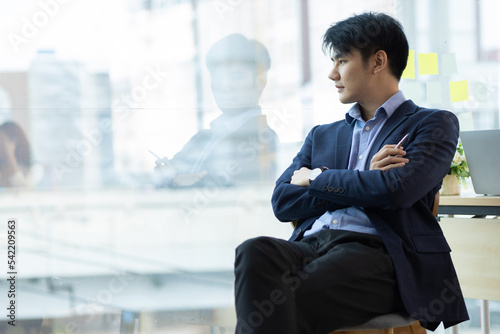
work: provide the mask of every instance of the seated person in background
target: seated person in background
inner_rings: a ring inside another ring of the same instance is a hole
[[[267,49],[260,43],[238,34],[232,34],[216,42],[209,51],[206,57],[206,64],[210,72],[212,93],[222,114],[210,123],[210,128],[202,130],[195,134],[173,158],[157,160],[155,170],[163,185],[176,186],[203,186],[212,185],[227,186],[240,184],[245,182],[269,181],[274,179],[275,149],[277,138],[275,132],[268,126],[266,116],[262,114],[259,100],[267,81],[267,72],[270,67],[270,59]]]
[[[26,186],[30,170],[31,160],[30,146],[27,138],[20,126],[13,122],[6,122],[0,126],[0,187],[15,187]]]
[[[409,51],[407,39],[399,22],[386,14],[366,13],[338,22],[326,31],[323,41],[324,49],[330,53],[333,64],[328,78],[334,81],[341,103],[354,103],[342,121],[316,126],[310,131],[299,153],[277,181],[272,198],[273,211],[279,220],[285,222],[296,221],[290,241],[269,237],[252,238],[237,247],[235,265],[235,293],[237,320],[236,333],[269,334],[327,333],[346,326],[361,324],[378,315],[396,312],[406,312],[428,329],[433,330],[441,323],[448,327],[469,319],[463,297],[450,255],[450,248],[430,207],[453,158],[458,140],[459,126],[456,116],[449,111],[422,108],[407,100],[399,89],[399,81],[406,66]],[[407,141],[402,148],[395,145],[407,134]]]

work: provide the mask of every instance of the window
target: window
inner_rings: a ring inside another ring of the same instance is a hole
[[[366,10],[389,12],[402,21],[414,51],[415,75],[401,81],[405,95],[423,105],[448,109],[459,115],[463,129],[499,128],[499,61],[498,22],[492,15],[499,10],[495,0],[419,1],[384,0],[326,1],[209,0],[187,1],[100,1],[25,0],[0,4],[0,30],[4,37],[0,49],[0,120],[16,122],[28,138],[31,157],[29,172],[23,175],[24,186],[5,184],[0,192],[3,222],[14,217],[18,221],[19,249],[19,319],[26,326],[43,326],[47,333],[86,333],[96,329],[103,333],[135,333],[141,328],[164,333],[208,333],[211,326],[232,326],[234,248],[247,238],[259,235],[289,236],[292,227],[277,222],[268,203],[274,182],[301,146],[301,141],[313,125],[342,119],[348,107],[339,103],[329,78],[330,60],[321,51],[321,36],[332,22]],[[438,72],[420,72],[427,65]],[[227,36],[233,34],[230,44],[224,44]],[[8,326],[4,318],[0,326]],[[0,235],[5,240],[5,229]]]

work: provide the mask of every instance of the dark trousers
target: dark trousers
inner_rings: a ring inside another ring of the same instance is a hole
[[[333,230],[322,230],[297,242],[292,242],[269,237],[259,237],[245,241],[236,249],[235,272],[235,292],[237,321],[236,334],[286,334],[310,333],[325,334],[341,327],[362,323],[377,315],[402,310],[403,308],[395,276],[393,264],[381,240],[378,236],[353,232]]]

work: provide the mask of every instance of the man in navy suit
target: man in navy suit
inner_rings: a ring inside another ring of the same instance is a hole
[[[328,77],[335,83],[341,103],[355,103],[342,120],[331,124],[316,126],[310,131],[299,153],[277,181],[272,198],[274,213],[281,222],[297,222],[290,240],[262,237],[247,240],[237,248],[235,264],[235,290],[237,319],[236,333],[313,333],[324,334],[343,327],[362,323],[377,315],[401,311],[409,313],[426,328],[433,330],[442,322],[446,328],[468,319],[464,301],[450,255],[450,249],[431,210],[435,196],[454,156],[459,132],[458,119],[448,111],[422,108],[407,100],[399,89],[399,81],[408,59],[408,43],[400,23],[386,14],[366,13],[351,17],[330,27],[324,35],[323,47],[331,56],[334,65]],[[400,147],[395,146],[407,133],[406,142]]]

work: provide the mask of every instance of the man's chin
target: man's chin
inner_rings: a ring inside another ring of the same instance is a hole
[[[343,104],[350,104],[356,102],[351,100],[353,99],[351,99],[346,96],[339,96],[339,101]]]

